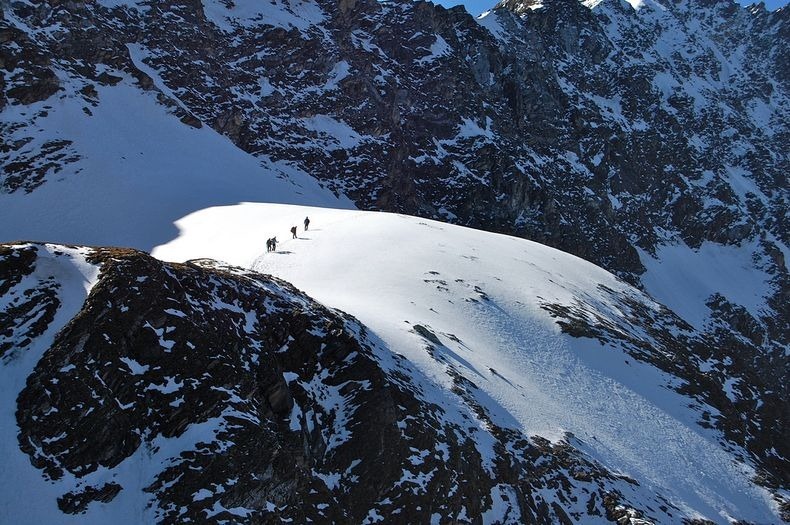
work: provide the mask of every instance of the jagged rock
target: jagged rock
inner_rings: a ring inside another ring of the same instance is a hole
[[[0,314],[0,360],[5,361],[13,358],[31,344],[36,337],[40,336],[52,321],[60,303],[56,293],[60,285],[54,279],[42,281],[35,286],[26,290],[21,294],[10,293],[12,289],[20,283],[25,276],[31,273],[36,257],[36,249],[11,249],[6,246],[0,246],[0,295],[8,297],[8,302]]]
[[[113,500],[117,494],[121,491],[122,487],[116,483],[108,483],[100,488],[90,486],[79,492],[67,493],[58,499],[58,508],[68,514],[76,514],[83,513],[91,502],[97,501],[107,503]]]
[[[47,70],[42,76],[29,84],[22,86],[16,86],[6,91],[7,98],[22,104],[30,104],[48,99],[60,89],[57,78],[52,71]]]

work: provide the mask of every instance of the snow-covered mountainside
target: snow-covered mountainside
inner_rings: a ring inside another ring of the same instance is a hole
[[[133,77],[119,76],[113,86],[96,86],[96,102],[87,114],[84,100],[69,92],[56,102],[41,102],[27,106],[9,106],[2,114],[3,119],[26,118],[33,114],[39,128],[10,128],[7,144],[21,145],[38,158],[29,165],[44,174],[51,168],[56,171],[52,180],[31,192],[0,193],[2,221],[0,237],[5,241],[20,239],[57,239],[62,242],[126,246],[147,250],[173,239],[177,232],[173,225],[179,218],[206,207],[238,203],[246,200],[352,207],[350,200],[336,198],[296,167],[261,157],[255,158],[238,149],[225,137],[208,127],[197,129],[184,125],[170,115],[167,107],[157,103],[156,97],[133,86]],[[6,182],[13,180],[17,164],[10,162],[3,165]],[[62,166],[47,158],[50,153],[58,159],[65,155],[73,162]],[[52,149],[54,143],[62,144],[68,153]]]
[[[730,1],[641,2],[634,7],[620,0],[583,4],[573,0],[506,2],[476,22],[460,8],[448,10],[427,3],[311,0],[263,4],[253,1],[154,2],[105,0],[92,3],[15,2],[3,9],[3,133],[9,139],[2,152],[5,168],[1,183],[6,193],[26,193],[80,171],[79,130],[64,123],[58,107],[67,98],[88,124],[95,109],[112,106],[110,87],[133,76],[140,88],[151,90],[185,126],[209,126],[264,162],[287,162],[351,197],[360,207],[411,213],[523,236],[562,248],[635,280],[667,244],[698,248],[708,242],[730,245],[747,244],[758,260],[786,285],[787,226],[788,120],[788,9],[768,12],[761,6],[745,9]]]
[[[631,2],[507,1],[476,21],[460,8],[448,10],[424,2],[361,0],[147,2],[140,0],[92,2],[14,2],[3,5],[0,31],[2,162],[0,202],[6,216],[18,217],[36,209],[37,220],[0,227],[2,239],[37,238],[96,244],[130,244],[135,235],[59,237],[53,233],[75,234],[84,216],[112,216],[114,231],[128,231],[129,217],[176,219],[202,207],[252,200],[349,207],[317,195],[311,175],[337,195],[349,197],[360,208],[404,212],[530,238],[583,257],[652,292],[667,304],[699,313],[686,320],[714,332],[720,324],[737,333],[748,323],[761,340],[754,352],[783,352],[790,336],[788,304],[788,121],[788,8],[768,12],[760,5],[745,9],[730,1]],[[709,268],[714,262],[720,272],[690,286],[667,286],[668,267]],[[251,181],[265,174],[306,188],[302,198],[265,197],[266,189]],[[197,206],[181,201],[168,212],[136,213],[136,206],[166,209],[172,192],[194,184],[204,197]],[[168,240],[175,231],[152,226],[145,250]],[[148,204],[123,199],[141,187],[151,189]],[[218,179],[241,191],[215,192]],[[248,155],[232,153],[220,133]],[[733,290],[732,280],[749,285]]]
[[[28,243],[4,245],[0,254],[2,306],[2,447],[8,466],[0,488],[2,517],[8,522],[105,522],[272,521],[555,523],[637,523],[743,519],[755,523],[780,522],[782,489],[772,492],[755,483],[755,464],[741,442],[720,428],[740,386],[719,367],[700,333],[642,292],[589,262],[536,243],[401,215],[262,204],[247,204],[203,210],[178,221],[179,238],[153,251],[162,260],[201,258],[184,264],[163,262],[133,250],[69,247]],[[309,214],[310,230],[280,241],[276,252],[264,252],[261,233],[285,231]],[[27,492],[43,495],[34,510],[14,503]],[[327,309],[278,278],[288,279],[317,300],[354,316]]]
[[[640,1],[506,0],[477,20],[458,9],[407,0],[95,0],[90,2],[15,0],[0,5],[0,243],[28,239],[59,244],[17,243],[0,247],[0,446],[13,474],[0,477],[0,522],[165,521],[513,522],[683,521],[790,521],[790,275],[788,271],[789,9],[744,8],[725,0]],[[315,220],[310,232],[286,239],[307,213]],[[277,253],[264,253],[263,241],[274,234],[282,241]],[[426,219],[356,211],[354,207],[408,213]],[[42,495],[40,509],[17,504],[30,494]],[[158,260],[134,250],[64,246],[124,246],[152,252]],[[505,236],[434,222],[430,218],[511,235]],[[575,257],[517,237],[561,248]]]

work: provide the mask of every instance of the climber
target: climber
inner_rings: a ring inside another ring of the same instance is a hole
[[[274,236],[271,240],[271,251],[276,251],[277,240]]]
[[[266,246],[267,252],[271,252],[272,250],[272,239],[270,238],[266,240]]]
[[[297,238],[297,226],[293,226],[290,230],[292,234],[292,238],[295,239]]]
[[[309,217],[306,217],[304,220],[304,224],[305,232],[306,230],[307,232],[310,221]]]

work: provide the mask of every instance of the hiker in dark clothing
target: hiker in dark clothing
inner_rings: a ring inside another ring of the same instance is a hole
[[[276,251],[277,240],[274,236],[271,240],[272,252]]]
[[[266,240],[266,246],[267,252],[271,252],[272,250],[272,239],[270,238]]]
[[[292,234],[292,238],[295,239],[297,238],[297,227],[295,226],[293,226],[290,230]]]
[[[305,232],[306,230],[307,232],[310,221],[309,217],[306,217],[304,220],[304,224]]]

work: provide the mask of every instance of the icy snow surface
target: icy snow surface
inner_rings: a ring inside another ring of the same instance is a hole
[[[603,270],[574,256],[525,240],[394,214],[246,203],[204,210],[179,220],[180,238],[154,250],[154,256],[175,261],[207,256],[285,278],[324,304],[346,311],[361,320],[394,351],[404,355],[438,385],[452,385],[444,365],[427,355],[424,342],[411,328],[418,323],[432,330],[445,346],[446,358],[486,393],[484,402],[496,423],[556,440],[572,431],[583,450],[615,472],[625,473],[643,482],[648,489],[662,492],[690,516],[700,515],[723,523],[732,515],[763,523],[778,520],[767,492],[747,481],[754,472],[739,464],[716,443],[716,433],[697,426],[688,399],[666,388],[670,378],[652,367],[634,361],[620,351],[587,339],[575,339],[562,334],[540,303],[571,304],[573,297],[585,297],[607,312],[618,309],[598,288],[600,284],[657,308],[650,299]],[[281,241],[277,253],[264,253],[264,240],[276,234]],[[301,223],[306,215],[311,218],[311,231],[304,232]],[[299,238],[290,240],[289,227],[299,225]]]
[[[641,278],[647,291],[695,327],[701,329],[710,312],[704,305],[713,293],[720,293],[731,302],[742,306],[757,318],[771,290],[770,275],[754,268],[752,261],[753,252],[758,248],[753,244],[745,243],[741,246],[727,246],[704,242],[699,249],[695,250],[683,244],[661,246],[656,252],[657,259],[640,250],[640,258],[647,271]]]
[[[507,31],[502,26],[498,17],[501,15],[496,11],[485,11],[476,18],[476,21],[482,26],[489,30],[490,33],[498,40],[502,43],[506,43]]]

